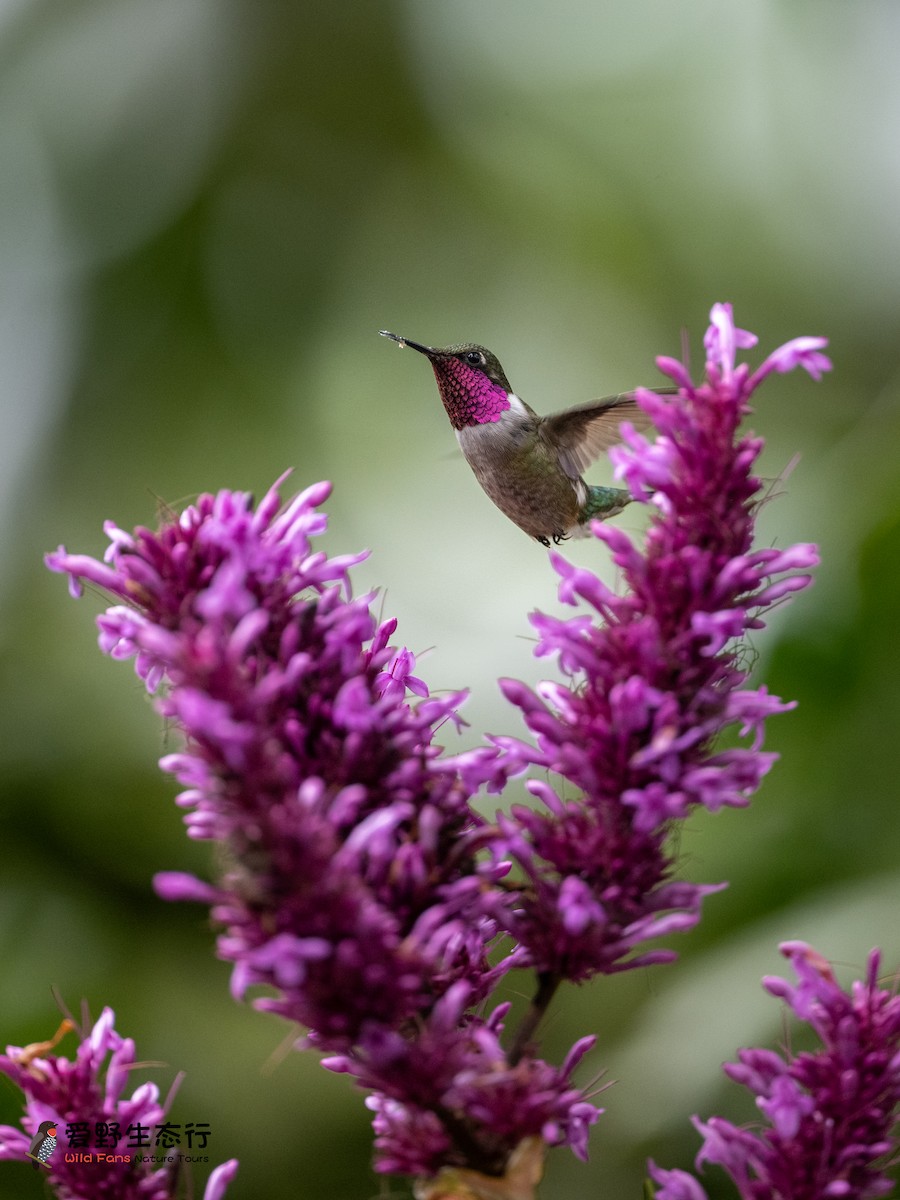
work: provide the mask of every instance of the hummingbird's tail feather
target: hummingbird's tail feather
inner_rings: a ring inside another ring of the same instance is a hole
[[[579,516],[579,523],[585,535],[587,531],[587,523],[592,519],[604,520],[618,514],[631,502],[632,498],[628,490],[597,485],[587,485],[587,497]]]

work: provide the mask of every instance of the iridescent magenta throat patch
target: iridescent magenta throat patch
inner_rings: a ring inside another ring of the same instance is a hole
[[[459,429],[469,426],[495,422],[511,407],[506,390],[501,386],[492,382],[487,376],[456,358],[435,358],[432,363],[443,403],[453,427]]]

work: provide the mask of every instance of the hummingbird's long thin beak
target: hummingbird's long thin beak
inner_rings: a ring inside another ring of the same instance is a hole
[[[399,344],[401,348],[408,346],[420,352],[429,357],[434,356],[434,348],[428,347],[386,330],[379,331],[380,335],[395,341]]]

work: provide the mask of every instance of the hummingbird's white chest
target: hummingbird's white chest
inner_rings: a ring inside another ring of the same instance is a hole
[[[517,441],[522,430],[534,424],[533,418],[519,397],[510,391],[507,395],[509,407],[497,420],[482,424],[470,425],[455,431],[457,439],[467,457],[467,447],[480,442],[489,445],[497,434],[499,443],[509,439]]]
[[[533,537],[543,538],[567,534],[577,521],[579,507],[583,502],[584,484],[566,476],[551,449],[539,435],[537,417],[514,393],[509,393],[509,407],[497,421],[466,427],[457,431],[458,440],[467,461],[484,491],[503,513]]]

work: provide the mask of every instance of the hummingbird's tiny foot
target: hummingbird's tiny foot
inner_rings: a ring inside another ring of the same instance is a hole
[[[550,548],[550,541],[547,537],[543,536],[539,536],[535,539],[546,548]]]
[[[558,533],[553,535],[553,541],[555,545],[559,545],[564,541],[569,540],[569,534],[560,534]]]

